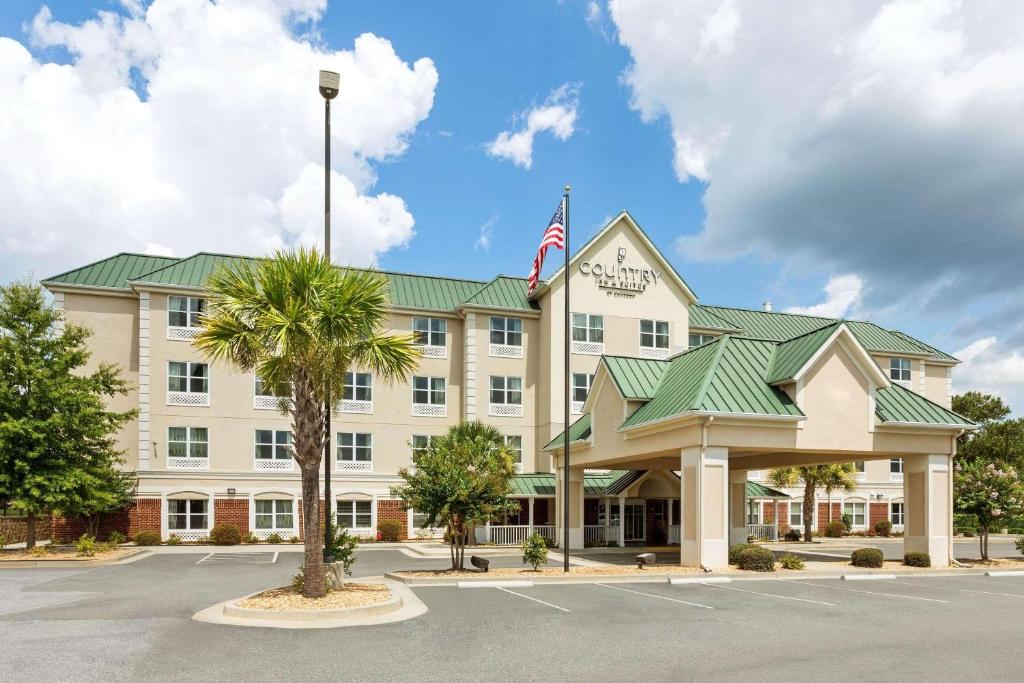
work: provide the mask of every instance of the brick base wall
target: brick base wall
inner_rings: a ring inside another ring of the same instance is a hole
[[[873,530],[875,525],[877,522],[889,519],[889,507],[888,503],[882,502],[881,503],[873,502],[869,504],[869,529]]]
[[[824,533],[829,520],[828,510],[829,506],[827,501],[825,502],[818,502],[818,506],[817,510],[818,516],[818,522],[817,529],[819,533]],[[832,522],[842,522],[842,505],[838,502],[832,502]]]
[[[385,519],[396,520],[400,522],[402,526],[400,538],[405,539],[409,538],[408,519],[408,513],[404,508],[401,500],[395,499],[377,499],[377,518],[378,522]]]
[[[230,498],[226,499],[214,499],[214,524],[227,523],[234,525],[239,529],[242,535],[249,533],[249,502],[248,498]]]
[[[139,530],[149,530],[161,533],[161,501],[157,499],[140,499],[126,508],[114,513],[105,514],[100,517],[97,533],[98,540],[107,540],[112,532],[117,531],[131,540]],[[54,542],[67,543],[75,541],[87,530],[87,521],[83,518],[67,518],[55,516],[52,525]],[[47,533],[49,534],[49,520],[47,520]],[[50,536],[39,536],[45,538]]]
[[[26,542],[27,524],[24,517],[1,517],[0,522],[0,536],[4,537],[7,544]],[[36,536],[37,540],[44,540],[52,538],[52,525],[51,516],[37,516],[35,524]]]

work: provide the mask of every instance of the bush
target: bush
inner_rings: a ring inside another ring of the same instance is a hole
[[[36,545],[28,551],[32,557],[39,558],[45,557],[48,553],[48,547],[41,545]]]
[[[801,557],[787,553],[781,556],[780,561],[782,568],[789,570],[801,570],[805,568],[805,562]]]
[[[536,572],[540,564],[547,564],[548,560],[548,549],[544,537],[537,533],[534,533],[525,539],[522,545],[522,560],[523,564],[530,564]]]
[[[0,550],[1,550],[6,546],[7,542],[6,536],[0,535]]]
[[[201,536],[194,541],[194,545],[207,545],[211,544],[211,536]]]
[[[332,524],[331,531],[330,555],[335,559],[335,563],[341,564],[346,575],[351,575],[351,567],[354,563],[356,559],[354,553],[359,539],[342,528],[337,528]]]
[[[914,567],[921,567],[926,568],[931,566],[930,555],[925,552],[909,552],[904,555],[903,565]]]
[[[215,524],[210,533],[210,540],[214,545],[225,546],[237,545],[241,543],[242,538],[240,530],[237,526],[229,523],[222,522]]]
[[[304,584],[305,580],[304,573],[304,564],[292,578],[291,586],[292,590],[297,593],[301,593],[304,589]],[[328,594],[336,587],[333,573],[325,568],[324,576],[325,590]]]
[[[148,530],[144,530],[136,533],[134,537],[134,541],[137,546],[153,546],[160,545],[161,541],[160,534],[157,532]]]
[[[260,539],[252,532],[248,532],[242,536],[241,543],[248,544],[256,544],[260,543]]]
[[[852,519],[851,515],[847,514],[843,514],[841,518],[841,523],[844,529],[844,532],[848,534],[852,529]]]
[[[757,546],[747,543],[742,544],[736,544],[729,547],[728,554],[728,563],[731,565],[737,565],[739,562],[739,555],[744,551],[751,548],[755,548]]]
[[[167,543],[170,546],[178,546],[181,542],[181,538],[175,534],[170,534]]]
[[[974,531],[973,531],[968,530],[963,532],[963,536],[966,538],[970,538],[975,536],[975,535]]]
[[[876,548],[863,548],[853,551],[851,557],[851,564],[856,567],[875,568],[881,568],[883,565],[883,555],[882,551]]]
[[[891,521],[887,520],[880,520],[874,524],[874,529],[877,534],[884,537],[888,537],[891,533],[892,529],[892,525]]]
[[[402,524],[399,520],[389,519],[378,520],[377,529],[379,536],[379,540],[386,542],[398,542],[402,534]]]
[[[751,534],[747,536],[746,540],[747,544],[752,544],[757,540],[757,536],[752,534]]]
[[[275,532],[268,535],[265,541],[269,544],[278,544],[283,543],[283,539],[281,535]]]
[[[119,531],[114,530],[110,533],[108,537],[108,542],[116,546],[125,543],[126,539],[125,535]]]
[[[1015,542],[1015,546],[1018,552],[1024,555],[1024,536],[1020,536],[1022,537],[1017,538]]]
[[[846,532],[846,527],[842,522],[834,521],[827,524],[824,533],[825,536],[831,538],[840,538],[844,536]]]
[[[798,542],[802,540],[803,535],[800,529],[792,528],[786,532],[784,536],[784,540],[789,541]]]
[[[76,541],[75,545],[78,556],[85,557],[91,557],[95,555],[96,549],[96,542],[94,538],[87,535],[88,534],[84,534]]]
[[[289,543],[294,544],[296,544],[300,542],[300,540],[298,536],[294,535],[290,537],[289,542]]]
[[[737,565],[740,569],[745,570],[765,572],[769,572],[774,570],[774,556],[772,552],[766,548],[754,546],[746,549],[739,553]]]

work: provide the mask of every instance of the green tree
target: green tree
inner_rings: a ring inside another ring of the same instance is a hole
[[[54,511],[66,517],[79,517],[84,519],[86,523],[85,533],[92,538],[98,537],[99,523],[102,515],[116,512],[130,505],[135,497],[136,473],[116,469],[117,462],[112,462],[102,459],[79,469],[76,485],[65,489],[60,502],[54,506]]]
[[[35,546],[37,515],[51,511],[80,511],[86,499],[95,498],[103,511],[103,505],[124,502],[117,496],[121,452],[116,447],[115,433],[134,416],[134,411],[118,412],[107,410],[107,399],[126,393],[127,388],[116,365],[102,364],[90,372],[86,368],[90,355],[85,344],[90,332],[87,328],[69,323],[57,328],[62,314],[48,306],[39,285],[16,283],[0,288],[0,498],[27,515],[27,547]]]
[[[968,418],[979,425],[978,429],[966,432],[958,438],[958,459],[965,462],[979,459],[985,462],[1000,461],[1024,467],[1024,418],[1008,419],[1012,409],[999,397],[974,391],[970,391],[963,394],[954,396],[952,400],[953,410]]]
[[[831,491],[840,488],[846,489],[846,484],[856,485],[852,480],[853,465],[848,464],[841,465],[820,465],[778,468],[771,470],[768,477],[772,485],[781,488],[798,486],[802,481],[804,488],[802,515],[804,523],[804,541],[811,542],[813,532],[813,508],[816,489],[825,488],[831,496]],[[831,515],[831,497],[829,501],[829,515]]]
[[[955,467],[954,480],[955,509],[962,513],[976,515],[979,523],[979,537],[981,560],[988,560],[989,529],[1006,518],[1024,514],[1024,486],[1014,468],[997,462],[986,462],[980,459],[967,462],[958,462]]]
[[[385,333],[388,316],[387,280],[377,272],[336,269],[319,251],[278,252],[274,257],[223,268],[211,275],[206,285],[212,295],[195,346],[213,360],[227,361],[243,372],[254,372],[281,400],[281,410],[292,418],[293,455],[300,468],[303,501],[305,597],[321,597],[325,592],[319,500],[319,474],[323,451],[331,436],[327,433],[328,397],[340,398],[345,373],[355,368],[370,370],[386,383],[405,378],[416,368],[420,354],[411,334],[402,335]]]
[[[462,570],[468,526],[485,522],[500,512],[518,510],[518,503],[507,498],[511,491],[511,481],[515,474],[514,454],[499,431],[478,421],[471,421],[452,426],[446,434],[433,439],[425,451],[413,455],[413,468],[400,468],[399,475],[405,483],[391,487],[391,494],[401,498],[405,507],[419,510],[425,517],[424,527],[444,525],[449,543],[453,570]]]
[[[836,464],[819,466],[821,469],[819,486],[825,490],[828,503],[828,522],[832,522],[832,492],[837,491],[852,493],[857,487],[855,476],[855,469],[852,463]]]
[[[522,563],[531,565],[536,572],[541,564],[547,564],[548,558],[548,552],[546,540],[539,534],[535,532],[525,539],[521,547],[522,553]]]
[[[955,395],[952,399],[952,410],[968,418],[972,421],[983,425],[991,422],[1003,420],[1010,414],[1011,410],[1000,397],[975,391],[968,391],[963,394]]]

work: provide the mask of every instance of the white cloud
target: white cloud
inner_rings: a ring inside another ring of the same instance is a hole
[[[492,243],[493,235],[493,229],[499,220],[499,216],[498,212],[494,212],[484,223],[480,225],[479,234],[474,244],[474,249],[489,252]]]
[[[585,20],[589,28],[607,41],[612,40],[608,30],[606,13],[600,2],[594,0],[590,0],[587,5]]]
[[[515,165],[528,169],[532,166],[532,158],[534,139],[537,133],[549,131],[559,140],[565,141],[575,132],[578,113],[580,83],[565,83],[553,91],[542,104],[529,109],[516,117],[517,121],[525,121],[525,125],[514,131],[503,131],[486,146],[487,153],[494,157],[511,160]]]
[[[791,307],[786,309],[786,312],[837,318],[847,317],[851,310],[859,303],[863,289],[863,280],[855,274],[831,276],[823,289],[826,296],[825,301],[814,305],[803,307]]]
[[[975,341],[953,354],[962,361],[953,374],[954,392],[959,393],[974,390],[995,394],[1004,398],[1018,416],[1024,408],[1024,357],[1020,349],[1008,348],[995,337],[990,336]]]
[[[368,33],[358,37],[350,50],[333,50],[295,31],[299,23],[320,18],[325,0],[221,0],[156,0],[144,8],[137,0],[121,1],[128,13],[104,12],[80,24],[61,23],[44,7],[30,24],[30,43],[37,48],[65,48],[71,56],[69,65],[40,61],[14,39],[0,37],[0,206],[4,207],[0,230],[0,269],[13,272],[29,258],[43,273],[121,250],[171,251],[181,255],[200,250],[258,253],[294,243],[318,244],[322,236],[323,151],[323,103],[315,88],[318,69],[329,68],[341,73],[342,91],[333,104],[333,246],[339,262],[372,263],[385,250],[406,244],[413,235],[413,218],[400,197],[375,191],[374,163],[402,156],[417,126],[430,112],[439,75],[429,58],[405,63],[388,40]]]
[[[163,256],[170,257],[174,256],[174,252],[172,248],[155,242],[150,242],[145,245],[143,252],[144,254],[154,256]]]

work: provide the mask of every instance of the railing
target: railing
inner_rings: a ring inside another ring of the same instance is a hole
[[[489,416],[510,417],[523,417],[523,406],[520,404],[493,404],[489,404]]]
[[[170,406],[209,406],[209,393],[190,392],[168,391],[166,397],[166,404]]]
[[[571,344],[571,353],[591,355],[604,355],[605,347],[604,343],[594,342],[589,342],[573,341]]]
[[[508,358],[523,358],[523,346],[519,345],[491,344],[489,346],[489,357]]]
[[[775,525],[765,524],[747,524],[747,536],[754,536],[757,540],[772,541],[777,541],[777,535]]]
[[[293,471],[293,467],[294,459],[290,457],[286,459],[280,458],[254,458],[254,470],[259,471]]]
[[[645,359],[649,359],[666,360],[670,355],[670,350],[667,348],[640,347],[639,352],[639,357]]]
[[[254,395],[253,400],[253,408],[263,410],[274,410],[278,409],[281,399],[275,396],[259,395]]]
[[[584,545],[595,546],[602,546],[611,543],[617,543],[619,536],[619,526],[591,525],[584,525]]]
[[[338,405],[339,412],[344,413],[367,414],[373,414],[373,405],[372,401],[353,400],[342,400]]]
[[[857,471],[859,472],[854,472],[854,480],[858,482],[862,482],[866,481],[866,472],[861,472]]]
[[[890,472],[889,478],[890,482],[902,482],[904,479],[904,472]]]
[[[209,470],[209,457],[167,457],[167,469],[192,470]]]
[[[201,328],[197,327],[187,327],[167,326],[167,340],[193,340],[199,333]]]
[[[748,471],[747,476],[747,480],[752,481],[758,481],[762,480],[763,475],[762,471]]]
[[[424,404],[414,403],[412,406],[412,416],[437,417],[447,417],[447,409],[446,404]]]
[[[371,472],[373,468],[372,461],[360,461],[336,460],[336,470],[341,471],[352,471]]]
[[[430,358],[447,358],[447,346],[429,345],[422,345],[418,347],[421,351],[423,357]]]
[[[270,536],[276,534],[281,537],[282,541],[286,543],[289,542],[292,537],[298,537],[298,527],[292,527],[290,528],[262,529],[256,529],[252,532],[254,536],[264,541]]]
[[[680,525],[672,525],[668,527],[668,543],[671,545],[676,545],[680,544]]]
[[[508,546],[521,545],[525,539],[535,532],[555,543],[555,527],[550,525],[496,525],[489,526],[478,526],[475,530],[476,543],[492,543],[496,545],[504,545]]]
[[[209,538],[209,529],[194,529],[182,530],[168,529],[167,537],[174,536],[185,542],[194,542]]]
[[[571,401],[571,413],[577,415],[582,414],[585,403],[584,401]]]

